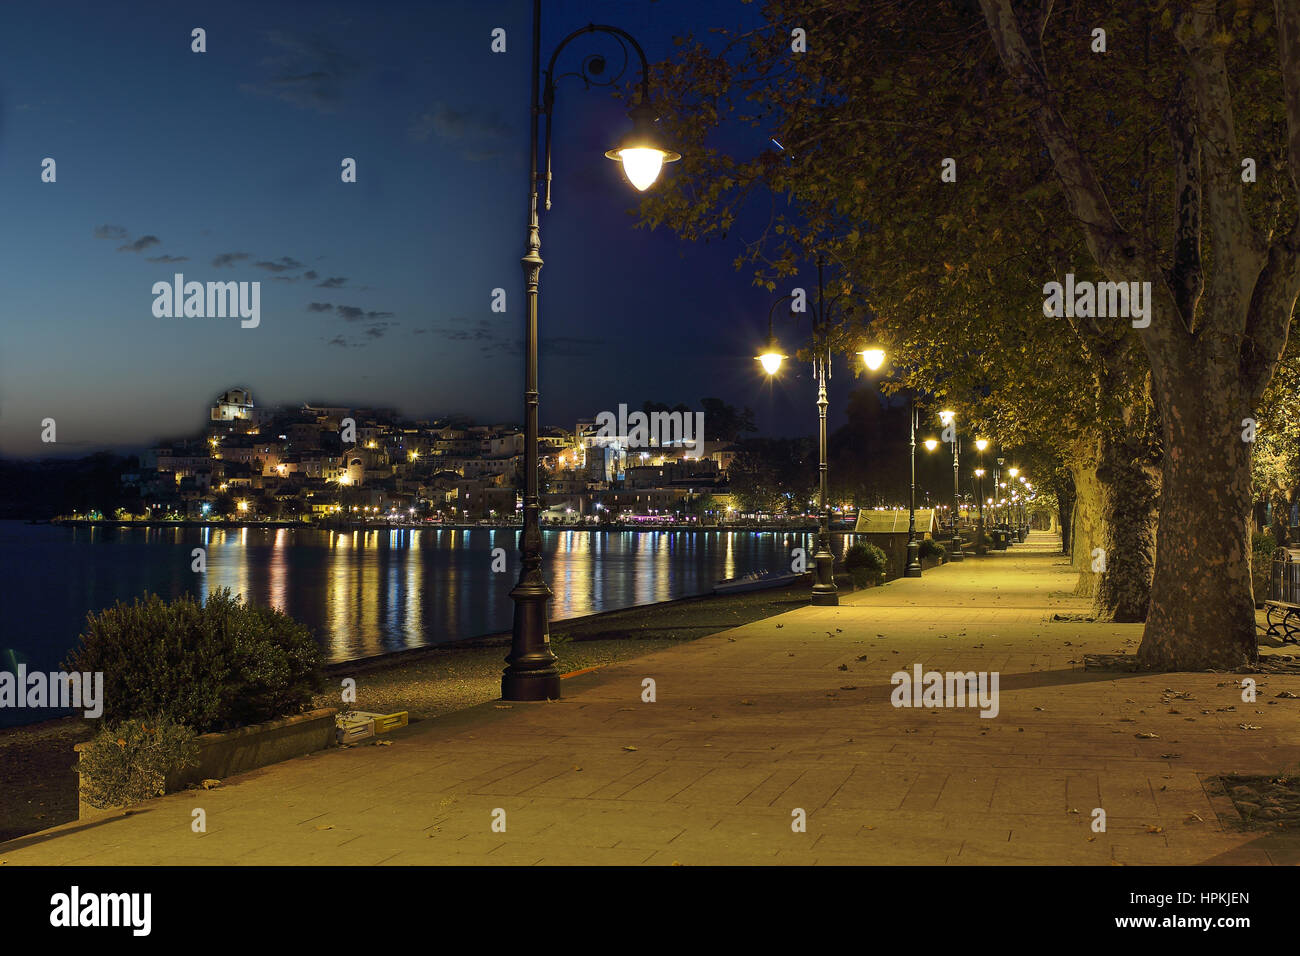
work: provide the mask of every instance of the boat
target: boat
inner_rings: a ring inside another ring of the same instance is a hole
[[[792,572],[751,572],[750,574],[721,580],[716,583],[712,591],[713,595],[743,592],[777,587],[794,583],[802,575]]]

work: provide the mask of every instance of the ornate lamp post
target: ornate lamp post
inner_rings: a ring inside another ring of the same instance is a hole
[[[976,537],[976,555],[982,555],[987,554],[988,548],[986,540],[986,530],[984,512],[983,477],[985,473],[983,466],[983,454],[989,443],[987,439],[977,437],[975,443],[979,458],[979,466],[975,471],[978,481],[979,510]]]
[[[834,557],[830,550],[829,525],[829,507],[827,499],[828,466],[827,419],[828,400],[826,386],[830,368],[830,351],[826,336],[827,320],[824,296],[824,257],[819,254],[817,262],[818,274],[818,303],[812,315],[814,370],[818,385],[819,443],[819,528],[814,562],[816,566],[816,581],[812,590],[812,604],[822,606],[838,605],[838,592],[833,579]],[[756,357],[769,377],[776,374],[786,356],[781,352],[774,334],[773,315],[777,306],[794,297],[793,293],[776,300],[769,310],[769,335],[766,350]],[[868,349],[861,353],[869,369],[878,369],[884,360],[884,352],[878,349]]]
[[[918,410],[914,399],[909,399],[910,452],[909,527],[907,549],[907,561],[904,571],[904,577],[921,577],[923,568],[919,557],[920,542],[917,537],[915,517],[916,505],[916,430],[918,422]]]
[[[951,410],[943,410],[939,412],[941,424],[948,428],[952,428],[952,433],[954,484],[954,506],[952,522],[953,535],[950,550],[950,561],[959,562],[964,559],[959,524],[961,500],[959,481],[959,462],[960,440],[956,432],[955,421],[955,412]]]
[[[543,575],[538,490],[539,453],[538,392],[538,297],[541,266],[539,221],[538,116],[546,116],[545,155],[546,208],[550,209],[551,153],[551,124],[555,93],[555,63],[561,51],[575,38],[595,31],[613,36],[627,52],[629,46],[636,52],[642,69],[639,97],[630,112],[634,127],[620,144],[604,155],[622,163],[627,179],[642,192],[656,181],[663,164],[681,157],[661,144],[654,128],[654,116],[649,99],[649,66],[643,50],[631,36],[619,28],[593,24],[572,32],[557,46],[547,66],[539,100],[541,16],[541,0],[534,0],[530,136],[529,213],[525,254],[522,259],[525,283],[525,482],[520,577],[510,595],[515,604],[511,648],[502,677],[502,699],[520,701],[559,699],[560,682],[554,654],[550,651],[547,603],[552,594]],[[631,56],[614,76],[602,80],[606,64],[602,56],[588,56],[579,75],[588,85],[613,85],[621,78]]]

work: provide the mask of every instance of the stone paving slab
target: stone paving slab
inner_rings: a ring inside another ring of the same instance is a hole
[[[218,789],[168,795],[125,815],[69,824],[0,845],[0,861],[9,864],[659,865],[1036,864],[1184,864],[1295,865],[1300,862],[1300,834],[1241,829],[1229,802],[1206,793],[1204,779],[1223,772],[1272,773],[1300,763],[1300,700],[1276,699],[1282,689],[1300,694],[1300,675],[1259,675],[1259,701],[1242,703],[1238,675],[1085,672],[1083,654],[1131,652],[1140,636],[1139,626],[1052,619],[1053,614],[1086,615],[1087,604],[1069,595],[1074,581],[1052,538],[1037,534],[1023,546],[844,596],[838,608],[807,607],[566,680],[559,703],[489,704],[393,732],[389,747],[361,746],[303,757],[228,779]],[[985,719],[973,708],[901,708],[891,705],[891,675],[919,664],[926,670],[999,672],[998,714]],[[208,832],[191,832],[192,810],[203,808]],[[640,700],[645,677],[656,680],[656,703]],[[1106,833],[1090,829],[1095,808],[1106,810]],[[807,830],[791,827],[802,810]],[[506,832],[492,829],[501,810]]]

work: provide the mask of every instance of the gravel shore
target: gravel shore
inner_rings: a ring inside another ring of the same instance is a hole
[[[622,661],[800,607],[808,603],[808,581],[789,586],[737,594],[688,598],[551,623],[551,641],[562,674]],[[345,676],[357,679],[357,709],[387,713],[405,710],[412,721],[430,719],[498,698],[509,633],[326,667],[326,688],[336,688]],[[73,746],[93,734],[93,721],[72,717],[0,731],[0,842],[77,818],[77,783]],[[316,697],[315,707],[340,706],[339,690],[329,689]]]

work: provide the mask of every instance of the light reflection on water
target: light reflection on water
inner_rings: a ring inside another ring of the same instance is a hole
[[[141,528],[30,526],[19,522],[0,522],[0,585],[11,612],[0,640],[0,651],[15,649],[34,666],[55,667],[82,630],[86,613],[151,591],[171,598],[187,592],[203,599],[213,589],[226,587],[254,602],[276,606],[311,627],[332,661],[510,630],[514,605],[508,595],[518,576],[517,531],[490,529],[362,529],[338,531],[300,528]],[[554,593],[550,611],[553,620],[705,593],[720,579],[753,572],[788,570],[792,547],[812,548],[812,535],[771,532],[611,532],[552,530],[543,532],[546,577]],[[206,575],[191,572],[192,549],[206,549]],[[492,572],[494,548],[504,548],[506,571]]]

